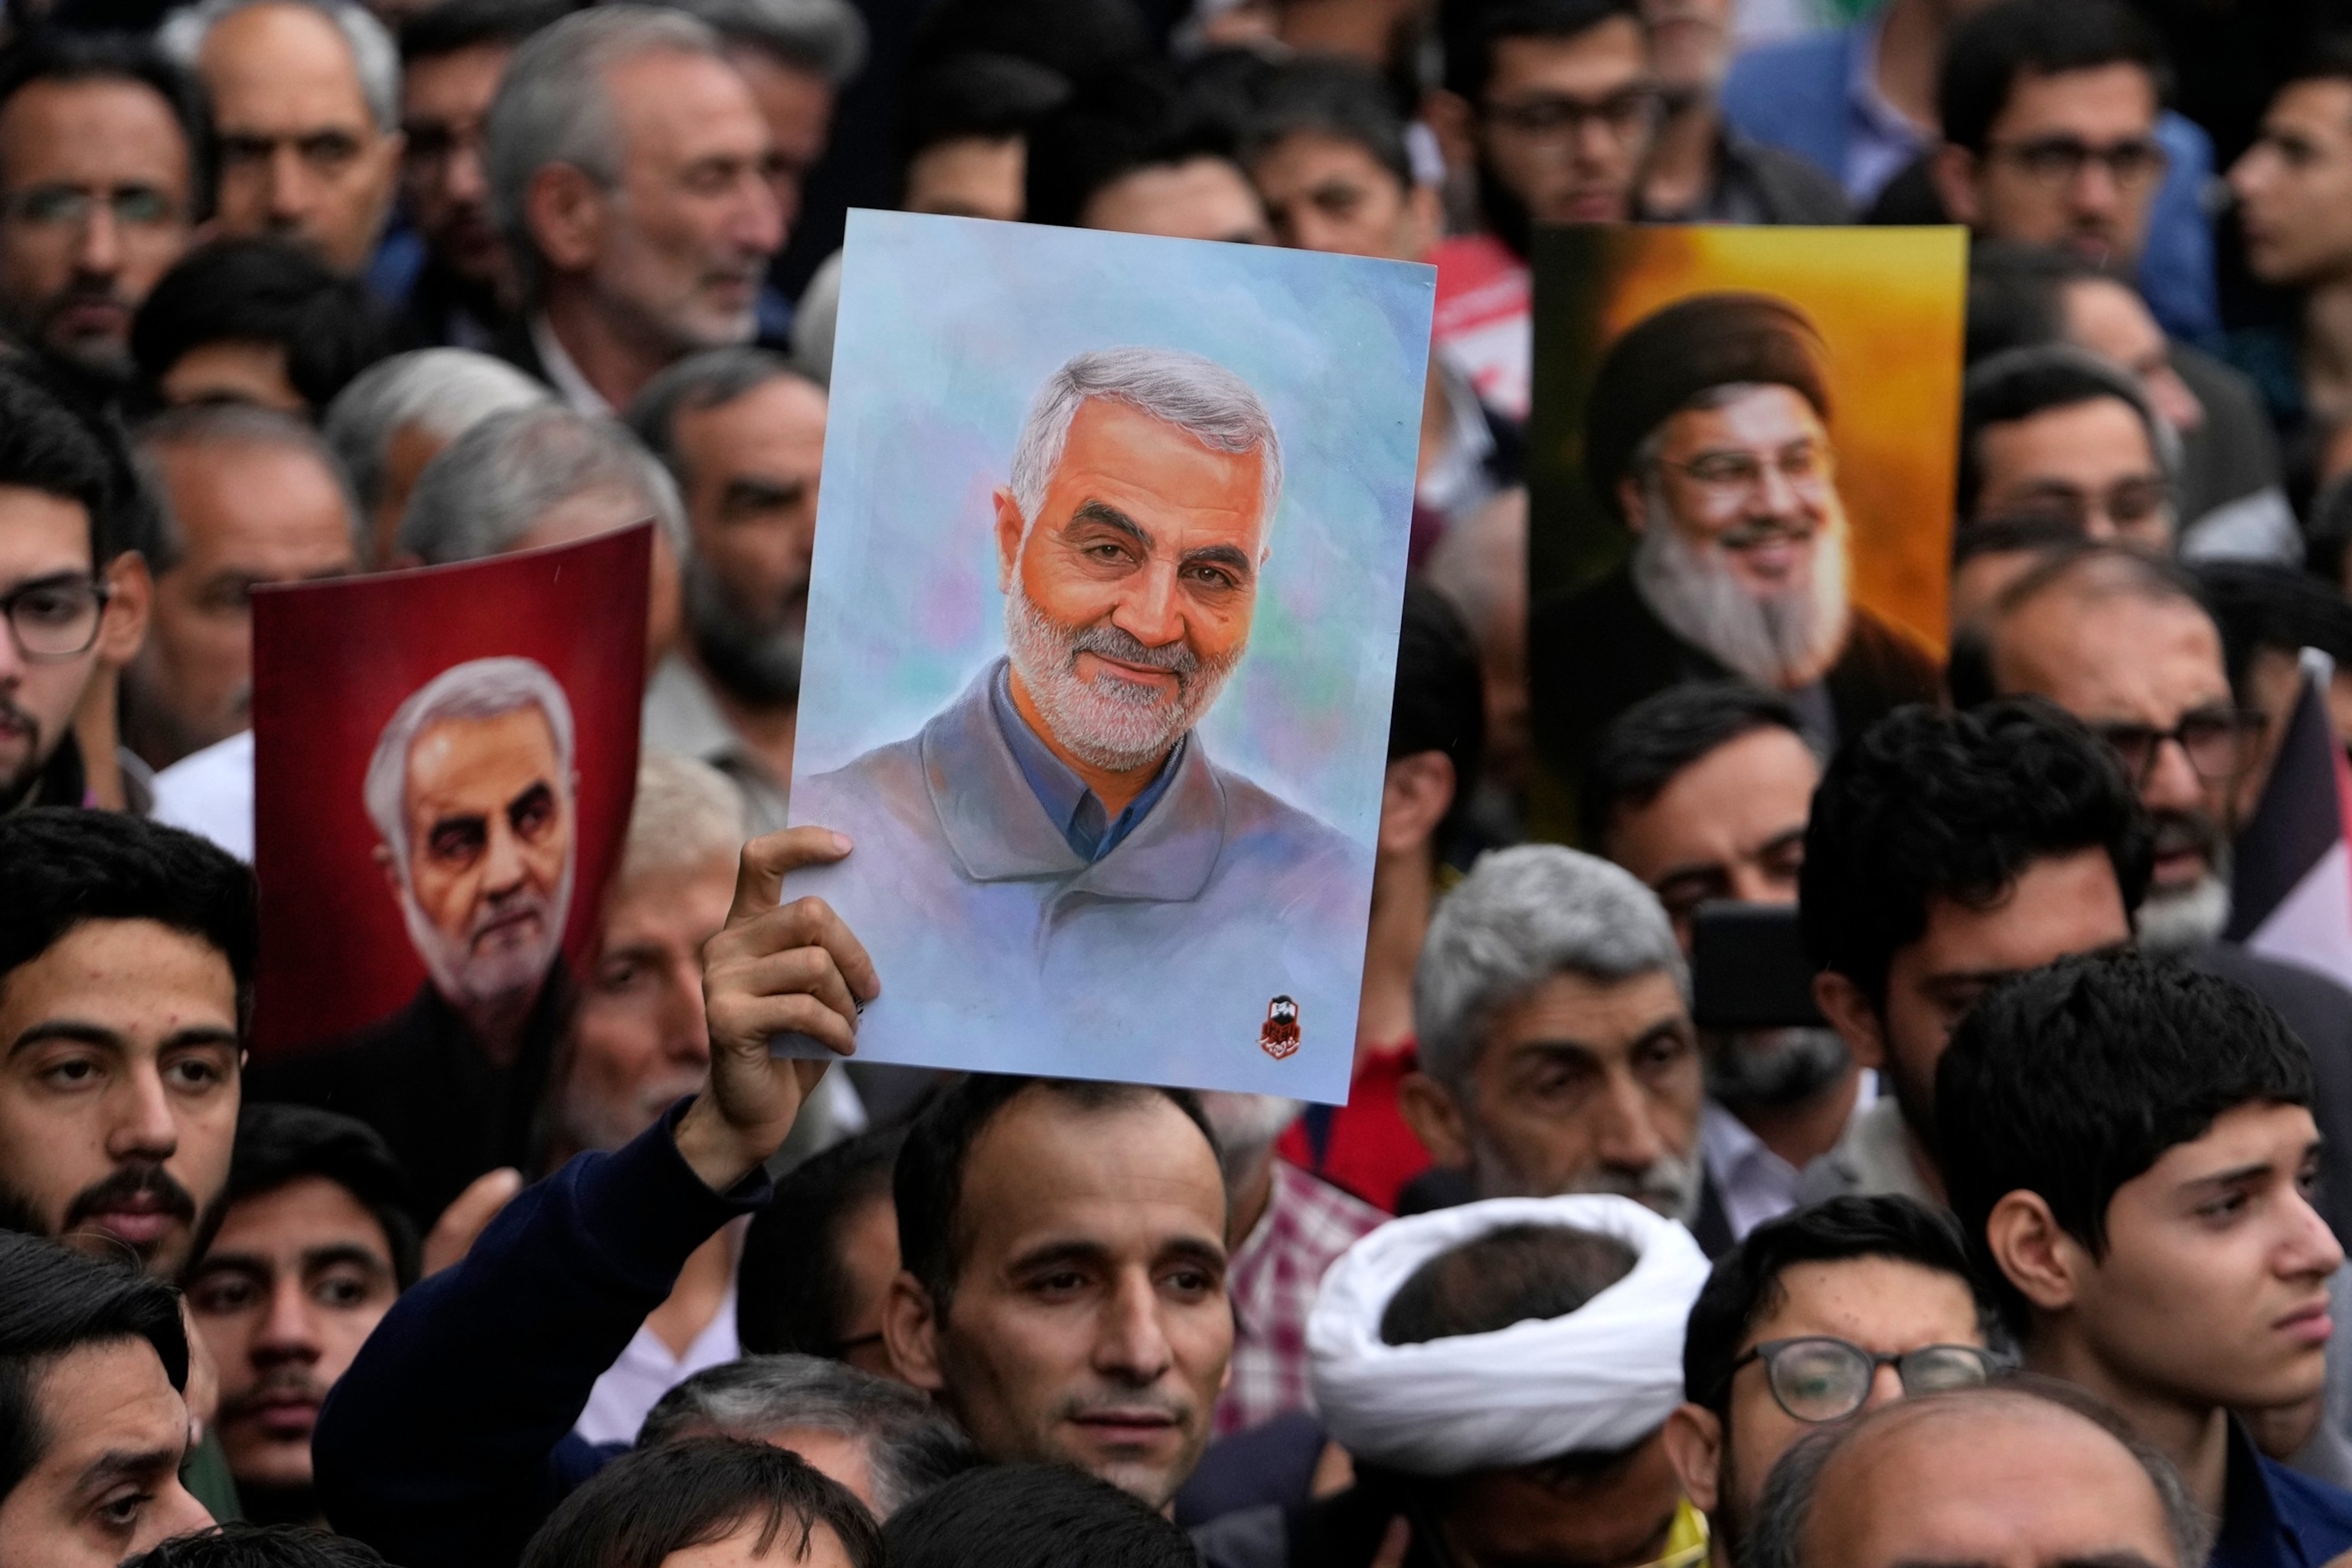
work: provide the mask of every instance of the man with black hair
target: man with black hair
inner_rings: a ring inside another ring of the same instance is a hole
[[[577,8],[572,0],[449,0],[417,11],[400,27],[402,156],[400,186],[403,210],[424,253],[404,300],[403,326],[417,344],[488,350],[508,324],[508,305],[499,293],[507,276],[504,252],[491,216],[484,163],[485,121],[500,76],[511,54],[527,37]]]
[[[2069,525],[2092,541],[2123,540],[2158,555],[2172,552],[2177,528],[2172,482],[2180,447],[2176,434],[2160,421],[2143,387],[2125,370],[2085,350],[2061,343],[2047,343],[1999,353],[1971,366],[1965,379],[1959,447],[1958,514],[1962,523],[2042,516]]]
[[[1585,842],[1636,876],[1657,895],[1687,956],[1698,906],[1715,900],[1794,906],[1807,819],[1821,769],[1793,707],[1780,697],[1734,682],[1714,682],[1671,688],[1629,709],[1604,732],[1579,797]],[[1701,1110],[1701,1143],[1713,1201],[1730,1234],[1702,1238],[1721,1245],[1795,1205],[1802,1169],[1835,1145],[1864,1106],[1862,1074],[1843,1039],[1825,1026],[1699,1032],[1709,1098]]]
[[[775,1198],[753,1216],[743,1237],[736,1275],[738,1334],[743,1352],[751,1355],[793,1354],[830,1357],[882,1377],[894,1375],[881,1325],[899,1257],[892,1176],[907,1132],[902,1127],[861,1132],[814,1155],[777,1182]]]
[[[1263,205],[1235,160],[1231,130],[1191,101],[1156,64],[1113,68],[1077,84],[1070,99],[1037,121],[1029,131],[1024,181],[1024,216],[1030,221],[1148,235],[1244,243],[1265,243],[1272,237]]]
[[[119,390],[131,371],[128,342],[132,314],[187,246],[194,225],[206,216],[204,118],[185,76],[142,42],[43,30],[15,44],[0,71],[0,319],[20,343],[109,389]]]
[[[1767,1480],[1780,1457],[1808,1434],[1895,1399],[1984,1383],[1993,1373],[1990,1306],[1980,1296],[1961,1235],[1948,1215],[1907,1198],[1883,1195],[1838,1197],[1760,1225],[1718,1262],[1691,1310],[1683,1352],[1685,1402],[1667,1421],[1664,1441],[1687,1496],[1708,1518],[1714,1568],[1732,1568],[1751,1529]]]
[[[212,1515],[181,1483],[177,1474],[189,1440],[189,1414],[182,1394],[188,1383],[189,1353],[177,1297],[166,1285],[112,1262],[89,1259],[39,1238],[0,1232],[0,1430],[8,1439],[0,1455],[0,1568],[108,1568],[173,1536],[210,1526]]]
[[[2290,292],[2292,310],[2284,324],[2250,327],[2232,346],[2233,357],[2257,375],[2287,437],[2332,432],[2352,413],[2352,380],[2344,370],[2352,332],[2347,326],[2346,301],[2352,297],[2352,227],[2346,204],[2352,192],[2352,37],[2338,33],[2277,62],[2271,100],[2252,144],[2227,173],[2243,238],[2245,268],[2258,282]]]
[[[0,818],[26,805],[83,805],[90,800],[85,761],[75,731],[76,716],[101,673],[130,658],[144,634],[152,579],[120,528],[112,463],[90,429],[27,379],[13,373],[0,373]]]
[[[870,1513],[848,1489],[795,1454],[763,1443],[716,1436],[687,1438],[625,1455],[567,1498],[523,1550],[520,1568],[620,1568],[624,1564],[684,1564],[698,1556],[711,1562],[748,1562],[785,1555],[808,1568],[883,1568],[880,1534]]]
[[[2320,1163],[2310,1058],[2279,1017],[2245,986],[2188,968],[2137,957],[2089,957],[2021,975],[1987,995],[1958,1030],[1937,1071],[1937,1121],[1948,1194],[1980,1268],[2031,1367],[2096,1394],[2179,1469],[2200,1508],[2221,1521],[2213,1561],[2228,1566],[2318,1563],[2352,1548],[2352,1494],[2290,1471],[2259,1453],[2229,1412],[2297,1405],[2320,1393],[2330,1330],[2328,1282],[2346,1255],[2310,1198]]]
[[[898,141],[902,165],[898,205],[904,211],[1016,221],[1024,216],[1028,131],[1069,95],[1069,83],[1057,73],[1032,61],[993,53],[968,52],[941,60],[912,83],[902,102]]]
[[[885,1316],[885,1338],[899,1375],[937,1395],[992,1462],[1065,1462],[1114,1483],[1157,1509],[1166,1505],[1192,1469],[1209,1436],[1212,1405],[1225,1379],[1235,1331],[1226,1283],[1228,1203],[1210,1124],[1189,1091],[1118,1084],[973,1075],[944,1091],[919,1115],[899,1156],[894,1182],[902,1265]]]
[[[1935,1142],[1936,1065],[1957,1023],[2000,978],[2063,956],[2125,946],[2150,873],[2152,829],[2113,752],[2081,725],[2045,702],[2011,701],[1957,715],[1916,706],[1890,715],[1833,756],[1814,799],[1800,882],[1800,916],[1820,1009],[1890,1093],[1859,1117],[1839,1146],[1812,1167],[1801,1195],[1811,1200],[1843,1192],[1897,1194],[1933,1203],[1943,1195]]]
[[[168,405],[230,402],[251,404],[314,421],[346,384],[390,352],[389,328],[365,285],[333,272],[306,251],[276,238],[215,241],[185,255],[153,286],[131,329],[130,350],[140,374],[159,402]]]
[[[247,1516],[262,1522],[323,1522],[312,1489],[310,1435],[327,1395],[397,1294],[418,1278],[419,1241],[404,1175],[383,1140],[362,1123],[328,1111],[288,1104],[253,1104],[243,1109],[218,1220],[185,1275],[188,1306],[219,1373],[221,1404],[216,1425]]]
[[[2194,568],[2200,592],[2221,637],[2225,669],[2240,707],[2264,716],[2255,755],[2238,788],[2241,821],[2250,817],[2262,795],[2303,689],[2302,650],[2314,647],[2336,663],[2326,697],[2340,738],[2352,713],[2352,601],[2314,574],[2288,566],[2253,562],[2208,562]]]
[[[268,1526],[233,1522],[199,1533],[175,1537],[121,1564],[120,1568],[386,1568],[382,1557],[362,1543],[320,1530],[298,1526]]]
[[[1202,1557],[1180,1530],[1139,1500],[1104,1481],[1060,1465],[1024,1464],[990,1466],[947,1483],[891,1518],[883,1531],[890,1568],[1196,1568]]]

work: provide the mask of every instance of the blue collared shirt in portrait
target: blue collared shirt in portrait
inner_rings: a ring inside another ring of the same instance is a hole
[[[1107,820],[1107,808],[1084,780],[1055,754],[1021,715],[1010,691],[1010,664],[1000,667],[991,688],[992,710],[1024,779],[1075,854],[1092,865],[1121,843],[1164,795],[1175,776],[1189,736],[1181,738],[1148,786],[1113,820]]]

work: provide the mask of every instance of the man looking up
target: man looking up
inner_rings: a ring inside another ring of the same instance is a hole
[[[533,36],[509,62],[488,113],[488,157],[491,208],[520,279],[525,317],[500,344],[501,354],[550,383],[576,411],[611,417],[667,364],[695,351],[751,341],[766,264],[782,245],[785,227],[773,181],[777,149],[751,91],[709,26],[680,13],[623,4],[575,14]]]
[[[1680,1394],[1680,1323],[1705,1279],[1705,1262],[1686,1230],[1619,1197],[1497,1200],[1395,1221],[1353,1247],[1328,1275],[1308,1329],[1316,1400],[1333,1438],[1353,1457],[1357,1475],[1350,1489],[1282,1514],[1289,1561],[1361,1568],[1410,1521],[1406,1563],[1542,1563],[1629,1568],[1688,1552],[1704,1532],[1682,1499],[1660,1434]],[[1223,1528],[1262,1537],[1269,1522],[1244,1513]],[[1216,1561],[1218,1525],[1199,1537]]]
[[[684,505],[690,544],[682,576],[686,633],[676,654],[656,669],[646,692],[646,742],[717,766],[743,792],[753,833],[773,830],[785,823],[827,405],[825,394],[779,354],[749,346],[708,351],[675,364],[650,382],[630,407],[630,426],[676,479]]]
[[[1439,1165],[1466,1172],[1476,1197],[1610,1193],[1635,1198],[1659,1213],[1688,1223],[1698,1215],[1703,1188],[1697,1141],[1702,1073],[1685,996],[1687,972],[1665,915],[1649,891],[1619,867],[1555,846],[1528,846],[1486,855],[1438,906],[1414,980],[1420,1070],[1400,1090],[1403,1112]]]
[[[132,317],[158,279],[182,254],[206,206],[199,147],[206,132],[187,78],[150,48],[123,41],[48,32],[17,45],[0,81],[0,320],[23,345],[119,391],[132,371],[128,344]]]
[[[91,1260],[35,1237],[0,1234],[0,1427],[12,1437],[7,1463],[0,1470],[0,1568],[110,1568],[166,1539],[211,1526],[213,1519],[176,1474],[188,1444],[189,1348],[176,1295],[163,1284],[110,1264]]]
[[[2199,1507],[2221,1521],[2215,1562],[2230,1564],[2327,1559],[2352,1547],[2352,1494],[2293,1472],[2258,1453],[2230,1411],[2294,1405],[2321,1392],[2330,1328],[2328,1279],[2344,1263],[2344,1251],[2310,1200],[2320,1159],[2309,1058],[2281,1019],[2242,985],[2179,965],[2132,957],[2074,960],[2020,977],[1988,996],[1959,1029],[1937,1072],[1937,1121],[1952,1204],[2030,1366],[2096,1394],[2181,1471]]]
[[[1957,716],[1917,707],[1893,713],[1833,757],[1813,802],[1800,881],[1800,916],[1820,1007],[1864,1066],[1875,1069],[1889,1093],[1864,1113],[1800,1191],[1807,1200],[1843,1192],[1898,1194],[1935,1204],[1943,1194],[1935,1150],[1935,1067],[1958,1021],[1999,979],[2065,955],[2121,947],[2132,939],[2131,915],[2148,882],[2151,829],[2113,754],[2079,724],[2042,702],[2009,702]]]
[[[1720,1260],[1691,1310],[1683,1352],[1685,1401],[1666,1423],[1664,1443],[1687,1496],[1709,1519],[1710,1558],[1716,1568],[1732,1568],[1754,1526],[1762,1493],[1781,1456],[1808,1435],[1898,1399],[1986,1383],[1996,1368],[1988,1338],[1992,1314],[1974,1282],[1962,1237],[1948,1215],[1906,1197],[1839,1197],[1762,1224]]]
[[[1579,798],[1587,842],[1632,872],[1661,899],[1687,957],[1695,910],[1708,900],[1795,905],[1808,813],[1822,772],[1792,708],[1779,696],[1730,682],[1670,688],[1629,710],[1605,732]],[[1710,1185],[1734,1238],[1795,1205],[1801,1170],[1837,1143],[1861,1106],[1862,1072],[1842,1037],[1824,1026],[1737,1032],[1699,1031],[1709,1099],[1702,1110],[1701,1138]]]
[[[1192,1471],[1209,1436],[1212,1407],[1225,1377],[1234,1329],[1226,1287],[1226,1199],[1213,1135],[1189,1092],[1108,1083],[974,1076],[944,1091],[919,1117],[898,1162],[896,1190],[902,1264],[885,1319],[885,1339],[900,1376],[937,1394],[990,1461],[1072,1464],[1163,1509]]]
[[[313,1497],[310,1436],[326,1396],[401,1289],[415,1282],[419,1268],[419,1235],[406,1210],[408,1185],[388,1146],[367,1127],[348,1118],[297,1105],[255,1104],[243,1108],[216,1227],[187,1271],[186,1288],[191,1317],[219,1373],[221,1402],[217,1426],[247,1516],[257,1521],[324,1524]]]
[[[218,162],[216,230],[223,237],[286,237],[306,243],[329,267],[348,277],[366,270],[394,198],[400,156],[398,54],[382,23],[352,0],[210,0],[175,15],[160,36],[164,48],[200,76],[209,102]]]
[[[2123,541],[2157,555],[2172,552],[2177,523],[2172,481],[2180,445],[2129,375],[2090,353],[2063,344],[2046,344],[1999,353],[1970,367],[1964,383],[1958,504],[1962,522],[2043,519],[2069,525],[2094,542]]]
[[[127,658],[145,623],[152,582],[142,562],[115,535],[111,465],[91,431],[20,374],[0,374],[0,818],[26,805],[84,805],[89,795],[88,774],[74,728],[76,715],[111,659]]]

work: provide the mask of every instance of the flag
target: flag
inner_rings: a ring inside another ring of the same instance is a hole
[[[2263,956],[2303,965],[2352,988],[2352,844],[2347,844],[2347,828],[2352,822],[2352,770],[2332,731],[2326,700],[2333,675],[2333,661],[2314,648],[2302,654],[2304,682],[2256,809],[2235,844],[2232,916],[2225,937]]]

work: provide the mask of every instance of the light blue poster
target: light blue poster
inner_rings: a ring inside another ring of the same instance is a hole
[[[883,988],[858,1026],[860,1060],[1147,1082],[1344,1100],[1352,1060],[1433,290],[1429,267],[1262,247],[862,210],[849,218],[796,747],[792,820],[842,831],[856,846],[843,863],[791,878],[784,896],[826,899],[872,954]]]

